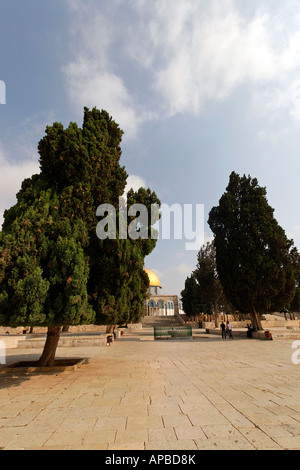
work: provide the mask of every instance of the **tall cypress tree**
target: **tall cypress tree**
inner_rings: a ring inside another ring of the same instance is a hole
[[[42,366],[53,364],[61,328],[65,325],[96,324],[116,324],[138,319],[141,315],[149,281],[143,270],[144,257],[155,248],[156,239],[144,240],[121,239],[117,234],[116,239],[99,240],[96,231],[98,220],[96,213],[98,205],[109,204],[119,211],[119,198],[123,195],[127,178],[125,168],[120,165],[122,132],[106,111],[85,108],[82,129],[72,122],[66,130],[60,122],[47,127],[45,137],[38,143],[41,173],[24,181],[17,197],[17,204],[4,213],[5,218],[0,238],[0,325],[48,326],[48,336],[40,362]],[[128,205],[142,201],[148,207],[160,203],[156,195],[149,190],[130,191]]]
[[[183,310],[188,317],[195,317],[201,313],[202,313],[203,309],[201,304],[201,300],[199,296],[199,286],[193,273],[185,281],[185,286],[181,293],[181,298],[183,306]]]
[[[219,303],[224,296],[222,286],[218,274],[216,264],[216,251],[213,242],[211,242],[203,246],[200,250],[197,257],[198,262],[194,274],[199,286],[199,297],[204,300],[206,304],[212,304],[214,313],[215,323],[215,327],[219,328]]]
[[[287,239],[284,231],[274,217],[274,211],[268,203],[266,196],[266,189],[259,186],[257,179],[245,176],[241,177],[233,171],[228,186],[220,200],[219,205],[210,211],[208,223],[215,236],[216,258],[218,272],[226,297],[239,312],[252,315],[253,322],[257,329],[262,329],[260,315],[270,312],[279,311],[290,304],[295,292],[295,268],[294,259],[297,250],[293,246],[293,241]]]

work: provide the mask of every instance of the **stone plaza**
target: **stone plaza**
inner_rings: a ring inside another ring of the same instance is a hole
[[[44,373],[21,373],[0,375],[0,448],[7,450],[17,449],[140,450],[231,450],[300,449],[300,367],[292,359],[292,341],[286,339],[269,342],[242,338],[224,341],[218,336],[201,335],[192,341],[156,341],[144,331],[130,332],[116,340],[108,347],[59,347],[57,357],[85,357],[85,363],[75,371]],[[42,351],[35,349],[19,349],[7,349],[7,363],[11,364],[21,360],[36,360]]]

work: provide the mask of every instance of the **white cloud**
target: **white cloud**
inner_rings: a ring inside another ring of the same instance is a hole
[[[137,128],[147,118],[148,113],[139,109],[120,75],[115,72],[117,68],[111,50],[119,34],[112,19],[107,18],[96,3],[89,1],[76,0],[75,4],[71,1],[67,0],[72,12],[72,22],[70,32],[72,39],[71,51],[75,58],[65,65],[62,70],[66,80],[67,92],[71,103],[81,117],[84,105],[91,108],[95,106],[101,109],[106,109],[125,132],[125,137],[132,137],[136,135]]]
[[[114,74],[106,71],[99,67],[96,62],[81,57],[75,62],[69,63],[63,70],[67,80],[69,97],[71,101],[75,105],[76,109],[81,115],[84,106],[92,108],[95,106],[108,111],[118,123],[122,129],[126,131],[126,135],[131,136],[135,135],[140,119],[135,110],[130,96],[121,78]]]
[[[297,225],[293,227],[291,231],[287,231],[286,234],[288,238],[293,240],[294,241],[294,245],[300,250],[300,225]]]
[[[161,294],[179,295],[182,290],[183,290],[185,281],[187,277],[191,276],[192,271],[196,268],[192,264],[182,263],[181,264],[169,266],[161,271],[155,270],[155,272],[158,276],[161,282],[162,288]]]
[[[229,0],[221,2],[213,0],[209,2],[189,0],[183,2],[179,0],[158,0],[144,19],[144,29],[149,24],[148,45],[135,40],[136,48],[147,47],[148,62],[152,67],[156,90],[164,98],[166,112],[171,116],[184,112],[200,113],[207,102],[224,100],[229,97],[238,86],[246,84],[262,97],[267,86],[270,95],[279,87],[284,98],[288,97],[288,102],[284,99],[276,101],[278,106],[289,107],[294,118],[300,118],[298,105],[299,101],[298,88],[293,79],[294,74],[299,71],[300,64],[299,47],[299,34],[296,28],[297,21],[287,21],[280,15],[268,10],[258,10],[252,18],[247,18],[237,8],[234,2]],[[268,100],[263,100],[260,105],[268,104]],[[273,109],[272,102],[268,105]],[[137,52],[136,57],[142,56]],[[295,18],[298,12],[294,12]]]
[[[9,162],[0,145],[0,166],[1,170],[0,175],[0,227],[2,226],[4,210],[9,208],[16,203],[16,194],[21,188],[21,184],[24,179],[30,177],[34,174],[40,173],[38,161],[29,160],[25,160],[22,162]]]
[[[186,277],[190,276],[193,270],[192,266],[185,263],[181,263],[175,267],[175,272]]]
[[[127,179],[127,184],[124,193],[126,194],[131,188],[135,191],[138,191],[139,188],[147,188],[146,182],[145,181],[142,177],[135,175],[129,175]]]
[[[300,120],[300,90],[298,78],[300,67],[300,34],[298,30],[300,7],[291,0],[287,0],[282,7],[276,9],[271,2],[260,2],[257,11],[250,16],[232,0],[210,0],[153,0],[149,2],[142,0],[132,0],[125,5],[116,0],[108,5],[90,0],[67,1],[71,6],[72,15],[73,59],[63,68],[71,102],[82,109],[83,105],[104,107],[110,112],[129,136],[135,135],[140,125],[148,120],[169,117],[181,113],[191,113],[198,115],[210,101],[221,101],[227,99],[240,85],[247,85],[253,96],[253,109],[265,116],[281,119],[283,110],[290,119]],[[141,73],[146,77],[142,84],[129,79]],[[122,5],[122,16],[118,16],[119,21],[115,21],[115,14]],[[139,84],[139,89],[132,85],[132,81]]]

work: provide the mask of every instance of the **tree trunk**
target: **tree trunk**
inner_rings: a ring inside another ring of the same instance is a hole
[[[219,318],[218,305],[216,300],[214,303],[214,312],[215,324],[215,328],[219,328]]]
[[[115,325],[107,325],[106,328],[106,333],[110,334],[113,333],[114,329],[115,329]]]
[[[250,314],[253,325],[257,331],[262,331],[263,329],[261,322],[261,321],[259,313],[257,313],[255,308],[253,306],[253,312]]]
[[[56,351],[60,337],[61,329],[61,327],[48,327],[47,337],[46,340],[43,352],[39,360],[39,366],[42,367],[50,367],[55,365],[55,359]]]

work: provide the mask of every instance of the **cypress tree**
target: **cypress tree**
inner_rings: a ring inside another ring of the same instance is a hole
[[[127,178],[125,168],[120,165],[122,132],[106,111],[85,108],[82,129],[72,122],[66,129],[59,122],[47,127],[45,135],[38,144],[41,172],[24,181],[17,197],[17,204],[5,212],[3,228],[0,237],[0,324],[8,326],[48,326],[48,334],[40,365],[52,365],[62,326],[86,324],[116,324],[137,320],[141,315],[149,281],[143,270],[144,257],[155,248],[156,239],[140,240],[122,239],[117,235],[116,239],[99,240],[96,231],[98,220],[96,214],[98,205],[110,204],[119,211],[119,198],[123,195]],[[149,190],[129,191],[128,205],[142,201],[149,209],[152,204],[160,204],[156,195]]]
[[[185,280],[185,286],[181,293],[181,298],[183,306],[183,310],[188,317],[195,317],[201,312],[202,312],[199,294],[199,287],[194,275],[194,273]]]
[[[223,299],[223,290],[218,274],[216,264],[216,253],[213,241],[212,243],[208,243],[201,248],[197,257],[198,261],[194,275],[198,283],[199,289],[199,297],[207,304],[212,304],[215,318],[215,327],[219,328],[219,304],[221,299]]]
[[[291,302],[295,292],[295,268],[293,259],[296,250],[293,246],[293,241],[287,239],[284,231],[274,217],[274,211],[268,203],[266,196],[266,189],[259,186],[257,179],[245,176],[241,177],[234,172],[232,172],[228,186],[220,200],[219,205],[210,211],[208,223],[215,236],[217,270],[222,284],[225,296],[239,312],[251,315],[254,325],[257,329],[262,329],[260,316],[269,312],[279,311]]]

